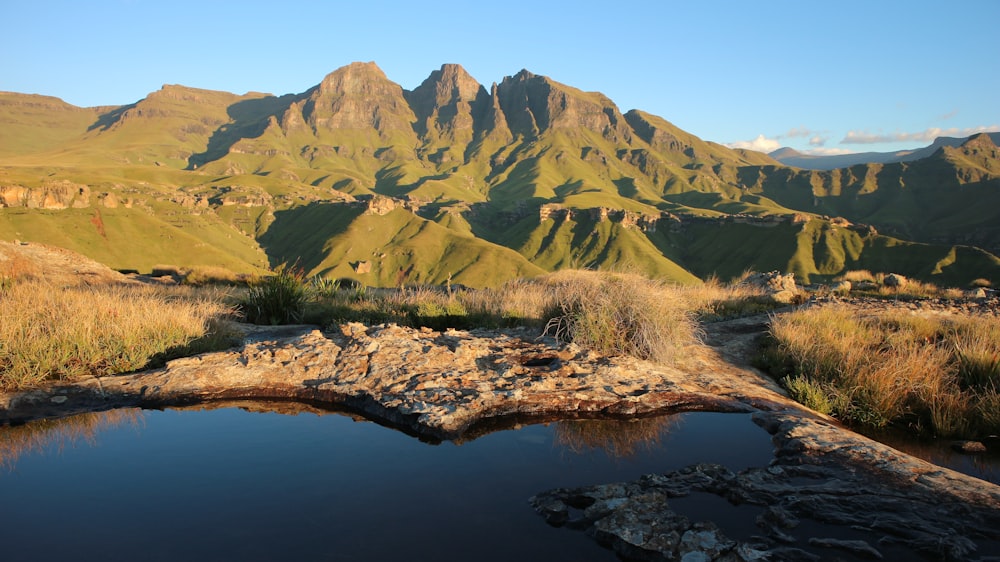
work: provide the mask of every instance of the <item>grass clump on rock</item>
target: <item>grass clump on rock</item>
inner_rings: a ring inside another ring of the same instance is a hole
[[[765,354],[770,368],[785,375],[784,383],[791,396],[810,407],[863,427],[880,428],[890,425],[903,425],[940,436],[978,436],[1000,432],[1000,394],[1000,318],[989,316],[917,315],[902,311],[864,312],[845,305],[801,310],[774,318],[771,327],[772,345]]]
[[[697,330],[691,307],[684,297],[682,289],[633,274],[601,273],[582,271],[566,271],[550,275],[543,282],[552,288],[559,313],[550,320],[547,330],[558,339],[570,341],[606,354],[625,354],[654,361],[665,362],[674,359],[678,350],[697,341]]]
[[[308,304],[313,296],[307,280],[302,272],[292,267],[281,266],[272,274],[250,282],[247,293],[239,304],[246,320],[252,323],[266,325],[293,324],[302,322]]]

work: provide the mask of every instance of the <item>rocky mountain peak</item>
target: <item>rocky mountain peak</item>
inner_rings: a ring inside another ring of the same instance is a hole
[[[313,90],[302,109],[303,118],[316,131],[323,129],[362,129],[373,128],[381,132],[389,130],[411,130],[411,124],[415,118],[404,97],[402,87],[388,79],[381,69],[373,62],[355,62],[336,70],[325,77],[318,87]]]
[[[630,132],[621,113],[611,100],[599,93],[585,92],[558,82],[548,77],[535,74],[523,69],[518,74],[505,78],[498,87],[499,102],[507,116],[510,128],[513,133],[527,136],[534,135],[549,129],[586,129],[610,138],[625,140],[630,136]]]
[[[483,113],[488,105],[488,95],[484,87],[458,64],[445,64],[438,70],[434,71],[415,90],[406,93],[406,97],[417,118],[415,127],[419,134],[426,134],[432,130],[441,133],[461,131],[471,131],[474,125],[475,117]]]
[[[330,73],[319,83],[319,92],[324,93],[354,93],[367,88],[373,83],[388,82],[389,80],[381,69],[373,62],[353,62]]]
[[[997,147],[993,139],[993,135],[983,132],[970,136],[961,146],[968,150],[980,149],[985,150],[996,149]]]

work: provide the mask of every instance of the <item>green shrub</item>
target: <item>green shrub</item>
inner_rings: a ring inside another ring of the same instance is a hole
[[[791,398],[804,405],[818,412],[828,415],[834,413],[833,402],[825,389],[818,383],[807,377],[800,375],[782,378],[783,386],[787,389]]]
[[[281,265],[273,274],[251,282],[246,295],[239,305],[247,321],[257,324],[270,325],[301,323],[303,319],[307,304],[312,298],[303,273],[299,270]]]

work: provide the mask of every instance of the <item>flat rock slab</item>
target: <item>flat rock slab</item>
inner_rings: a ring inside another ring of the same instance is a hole
[[[686,348],[675,365],[656,364],[627,357],[608,357],[521,331],[437,331],[386,325],[345,324],[331,333],[304,326],[275,329],[248,328],[242,347],[173,361],[160,369],[125,375],[86,379],[26,392],[0,394],[0,424],[125,406],[164,407],[237,400],[288,400],[318,407],[345,408],[427,439],[461,439],[476,435],[476,423],[513,417],[629,417],[687,410],[753,412],[755,421],[773,435],[775,458],[771,465],[734,473],[717,466],[698,466],[674,473],[645,476],[638,481],[540,493],[532,500],[537,510],[554,524],[583,528],[627,558],[646,560],[737,560],[892,559],[905,554],[936,560],[976,560],[1000,553],[1000,487],[918,460],[856,434],[788,399],[771,379],[742,364],[750,342],[762,325],[759,318],[717,324],[708,335],[709,344]],[[728,537],[709,521],[690,521],[671,510],[669,499],[696,492],[717,494],[735,504],[760,506],[759,537],[739,540]],[[840,532],[824,534],[831,525]]]
[[[125,375],[87,379],[28,392],[0,395],[0,422],[17,422],[89,410],[128,406],[158,407],[234,398],[287,399],[344,406],[422,436],[455,440],[476,421],[514,415],[602,415],[635,416],[671,410],[753,411],[758,408],[781,408],[791,405],[765,377],[747,372],[729,377],[654,364],[626,357],[603,357],[570,345],[557,345],[552,339],[534,339],[519,331],[437,331],[382,325],[371,327],[352,322],[334,334],[307,327],[249,334],[242,348],[171,361],[161,369]],[[709,368],[704,357],[690,359],[691,366]]]

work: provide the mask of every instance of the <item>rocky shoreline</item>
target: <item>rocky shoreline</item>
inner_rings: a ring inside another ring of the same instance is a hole
[[[161,369],[54,385],[33,391],[0,394],[0,425],[127,406],[164,407],[247,399],[277,399],[347,409],[427,440],[473,439],[482,423],[516,417],[629,417],[690,410],[754,413],[754,420],[771,434],[776,453],[771,464],[734,474],[722,467],[698,465],[675,473],[650,475],[634,482],[541,492],[531,501],[549,523],[582,528],[629,560],[815,560],[827,552],[853,559],[878,559],[906,554],[933,560],[988,560],[1000,553],[1000,487],[915,459],[852,432],[788,399],[775,382],[741,361],[766,322],[766,316],[715,323],[707,330],[706,345],[691,346],[676,365],[655,364],[628,357],[608,357],[520,330],[437,331],[386,325],[347,324],[330,333],[306,326],[266,329],[247,326],[242,347],[172,361]],[[694,493],[712,493],[733,503],[761,506],[753,540],[733,540],[709,522],[691,522],[670,511],[670,499]],[[845,531],[850,540],[829,532],[830,525]]]

